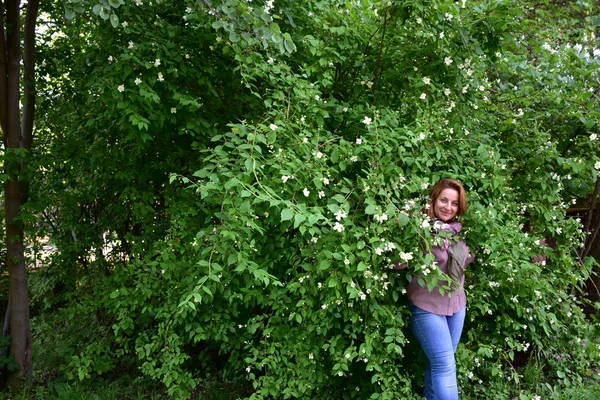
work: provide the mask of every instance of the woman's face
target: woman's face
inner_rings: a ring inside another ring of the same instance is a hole
[[[458,191],[451,188],[447,188],[442,190],[440,194],[435,201],[433,205],[434,216],[440,220],[444,222],[450,221],[455,217],[458,210],[459,204],[458,200],[459,196]]]

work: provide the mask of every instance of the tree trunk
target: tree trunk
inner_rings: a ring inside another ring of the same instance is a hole
[[[29,0],[26,8],[23,44],[21,41],[21,19],[20,0],[0,0],[0,90],[0,121],[5,149],[4,172],[7,177],[4,186],[5,197],[4,201],[6,229],[7,262],[9,277],[9,307],[7,311],[9,330],[11,339],[10,354],[20,368],[8,374],[7,383],[11,389],[17,390],[30,381],[32,376],[31,353],[31,339],[29,321],[29,301],[27,271],[25,262],[24,227],[21,213],[23,204],[28,200],[28,185],[20,177],[25,165],[24,153],[20,150],[31,148],[32,140],[35,91],[34,68],[35,27],[39,6],[39,0]],[[21,61],[23,61],[23,75],[21,71]],[[21,86],[23,86],[23,97],[21,97]]]
[[[22,385],[30,380],[32,375],[31,360],[31,346],[29,322],[29,302],[27,272],[24,257],[23,231],[21,222],[17,220],[21,206],[21,184],[18,177],[13,177],[5,182],[5,203],[8,269],[9,273],[10,314],[9,318],[11,341],[10,353],[21,369],[9,373],[8,378],[9,387],[13,389],[19,389]]]

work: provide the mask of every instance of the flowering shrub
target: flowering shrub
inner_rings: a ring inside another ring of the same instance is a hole
[[[252,388],[249,398],[418,398],[424,362],[415,363],[419,350],[409,334],[405,289],[414,274],[431,289],[445,278],[425,249],[432,245],[435,223],[423,214],[430,186],[444,176],[459,179],[467,189],[470,209],[463,218],[465,239],[477,257],[466,275],[469,302],[467,324],[457,356],[462,391],[471,397],[508,378],[518,388],[522,365],[530,360],[546,364],[552,378],[570,381],[588,376],[600,358],[595,325],[587,325],[578,292],[595,262],[576,258],[585,237],[580,221],[565,217],[571,199],[590,192],[597,174],[598,104],[581,107],[598,75],[596,49],[554,47],[508,34],[531,22],[527,10],[515,10],[511,2],[428,2],[370,1],[359,2],[233,1],[191,2],[184,14],[171,4],[149,4],[149,14],[169,32],[157,52],[153,44],[119,36],[123,54],[97,69],[112,85],[93,80],[104,103],[119,103],[96,120],[105,122],[114,116],[134,150],[120,161],[146,172],[155,185],[148,189],[123,172],[121,178],[141,192],[123,189],[124,206],[144,231],[118,236],[130,245],[124,258],[98,256],[97,265],[110,264],[90,291],[70,315],[98,309],[110,316],[112,332],[71,359],[67,371],[82,378],[105,372],[112,359],[124,361],[134,354],[143,374],[165,383],[171,396],[186,397],[217,362],[225,379],[243,378]],[[134,21],[124,33],[144,35],[143,4],[127,5],[117,21]],[[112,218],[100,219],[94,238],[122,227]],[[207,56],[196,61],[211,79],[195,75],[186,61],[199,52]],[[84,197],[72,192],[73,201],[60,204],[66,211]],[[158,168],[147,161],[148,153],[163,161]],[[597,13],[595,4],[582,2],[578,7]],[[397,262],[409,265],[403,272],[390,268]],[[171,36],[179,36],[186,46],[174,46]],[[195,30],[199,43],[182,34]],[[169,18],[181,15],[185,29]],[[163,214],[148,212],[160,202]],[[175,172],[166,182],[165,172]]]

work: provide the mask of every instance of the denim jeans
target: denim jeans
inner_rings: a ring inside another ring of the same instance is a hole
[[[428,400],[459,400],[456,372],[455,354],[463,328],[466,311],[466,306],[452,316],[441,316],[423,310],[410,303],[412,332],[419,342],[428,359],[424,385],[424,397]]]

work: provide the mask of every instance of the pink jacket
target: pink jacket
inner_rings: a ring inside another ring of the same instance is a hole
[[[434,287],[430,293],[427,287],[421,287],[418,282],[418,276],[415,275],[408,287],[407,296],[412,303],[423,310],[440,315],[450,316],[462,309],[466,304],[466,297],[464,289],[464,275],[461,280],[460,289],[447,292],[443,295],[440,292],[438,287]],[[447,246],[433,246],[431,251],[434,256],[438,267],[444,273],[448,273],[448,255]],[[458,234],[462,228],[462,224],[458,222],[452,222],[446,225],[444,231],[449,231]],[[465,265],[473,262],[474,256],[470,254],[466,243],[462,239],[458,242],[466,248],[465,254],[468,254]],[[401,269],[406,268],[406,264],[402,265],[397,265],[396,268]],[[445,284],[446,280],[440,283]]]

